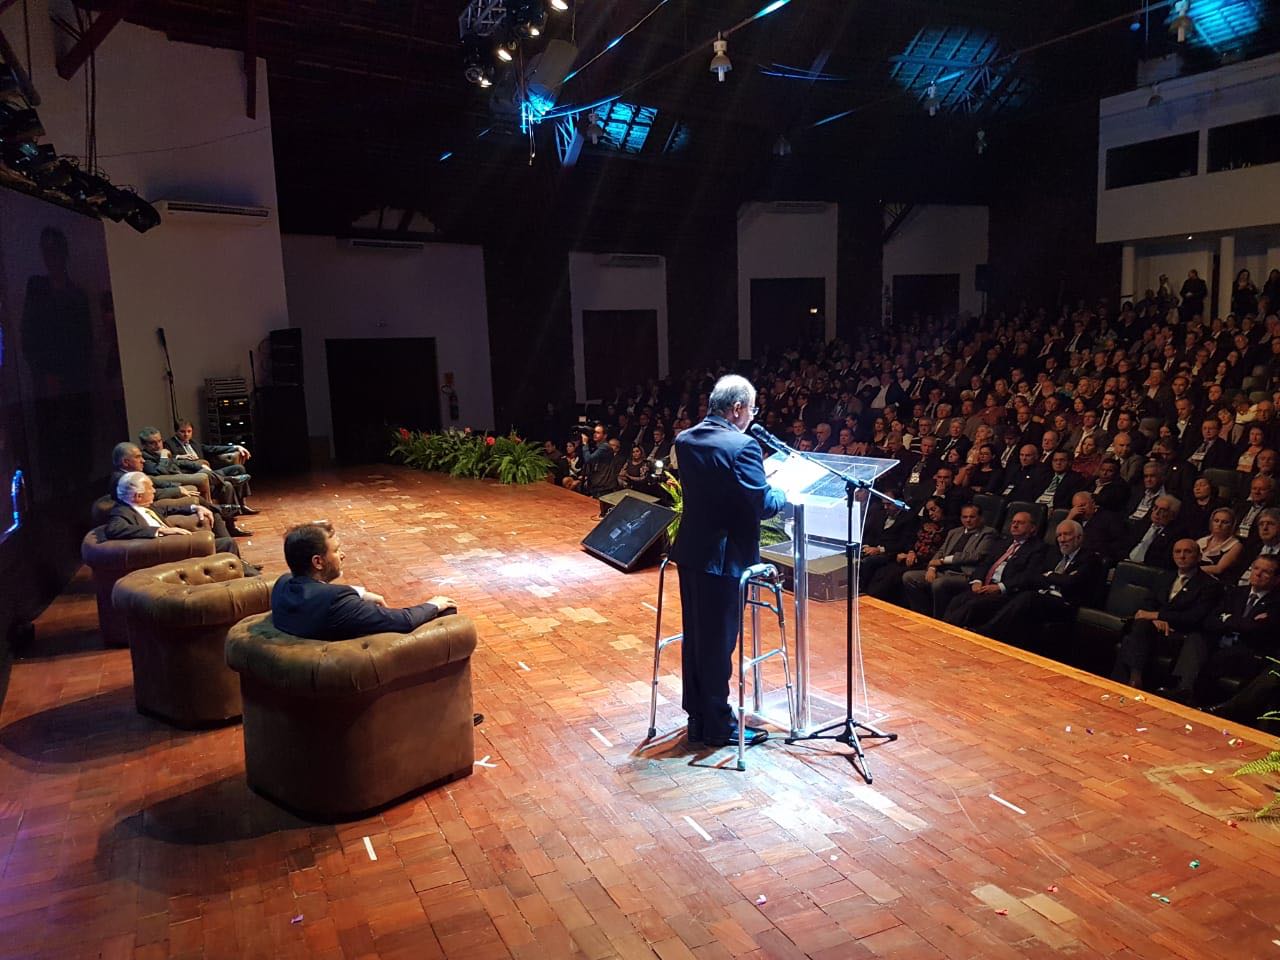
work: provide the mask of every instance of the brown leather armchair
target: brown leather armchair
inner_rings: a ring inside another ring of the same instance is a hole
[[[214,537],[208,529],[196,529],[191,536],[168,536],[151,539],[103,540],[104,527],[99,526],[91,530],[82,540],[81,560],[91,568],[96,591],[100,629],[107,646],[126,647],[128,640],[124,621],[112,607],[112,591],[117,581],[128,572],[172,561],[211,556],[215,552]]]
[[[269,614],[247,618],[228,631],[226,661],[241,676],[246,774],[250,788],[288,809],[324,820],[349,818],[426,787],[471,774],[474,760],[470,658],[476,644],[476,630],[471,620],[459,615],[437,618],[409,634],[378,634],[346,641],[326,642],[292,636],[275,629]]]
[[[125,621],[133,667],[135,700],[138,711],[183,727],[197,727],[238,718],[241,714],[240,678],[226,665],[225,648],[228,629],[246,616],[269,611],[273,580],[244,576],[243,561],[230,553],[218,553],[211,556],[166,563],[131,572],[116,582],[112,593],[115,612]]]

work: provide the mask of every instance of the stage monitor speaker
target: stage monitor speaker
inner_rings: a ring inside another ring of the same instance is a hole
[[[991,293],[991,273],[989,264],[975,264],[974,288],[976,292],[985,293]]]
[[[270,383],[278,385],[303,385],[302,348],[302,328],[284,328],[270,331],[268,337],[268,358]]]
[[[310,444],[303,387],[294,385],[260,386],[256,392],[255,443],[250,469],[255,473],[282,474],[304,472],[310,469]]]
[[[675,510],[657,503],[648,503],[635,496],[626,496],[612,509],[582,541],[582,546],[588,553],[627,572],[636,569],[659,549],[658,544],[665,539],[666,529],[675,516]]]

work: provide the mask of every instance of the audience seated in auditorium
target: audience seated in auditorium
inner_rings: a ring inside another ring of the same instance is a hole
[[[761,387],[759,421],[807,446],[850,455],[885,456],[899,464],[881,480],[903,491],[914,508],[899,518],[876,506],[866,518],[864,577],[869,578],[914,547],[926,499],[946,477],[947,514],[980,499],[998,511],[985,520],[994,528],[1014,499],[1063,510],[1083,527],[1081,553],[1098,553],[1107,565],[1135,556],[1173,570],[1173,544],[1184,538],[1203,544],[1204,571],[1228,584],[1251,575],[1251,558],[1272,548],[1256,530],[1265,509],[1275,506],[1280,385],[1280,271],[1270,300],[1241,301],[1258,312],[1211,318],[1204,280],[1189,273],[1182,286],[1166,281],[1144,299],[1113,312],[1098,304],[953,318],[913,317],[862,329],[856,342],[813,344],[771,352],[739,367]],[[674,433],[674,408],[693,418],[719,369],[715,366],[615,395],[607,430],[661,424]],[[904,602],[937,616],[972,605],[971,589],[957,597],[922,595],[931,566],[900,572]],[[964,621],[980,629],[992,615],[981,610]],[[976,596],[1003,598],[1012,584]],[[1057,560],[1028,572],[1041,577]],[[1223,505],[1234,510],[1224,531]],[[985,604],[998,610],[1004,599]]]

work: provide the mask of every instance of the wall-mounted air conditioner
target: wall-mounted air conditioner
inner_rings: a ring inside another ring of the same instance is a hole
[[[780,214],[803,215],[812,215],[824,213],[828,208],[828,203],[819,201],[777,201],[769,204],[770,212]]]
[[[604,267],[653,269],[662,267],[662,257],[658,255],[624,254],[602,254],[595,258],[596,265]]]
[[[411,251],[419,251],[424,249],[426,245],[424,241],[383,238],[372,238],[350,237],[348,238],[339,238],[339,245],[352,249]]]
[[[269,207],[239,205],[180,200],[161,200],[153,204],[165,222],[195,224],[248,225],[259,226],[272,220],[272,211]]]

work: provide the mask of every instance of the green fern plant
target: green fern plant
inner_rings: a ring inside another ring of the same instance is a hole
[[[449,470],[450,475],[455,477],[481,479],[497,468],[497,462],[492,453],[492,449],[485,441],[485,437],[477,437],[460,447]]]
[[[1234,772],[1233,776],[1280,774],[1280,751],[1273,751],[1265,757],[1246,763]],[[1280,790],[1277,790],[1271,801],[1255,813],[1255,818],[1262,818],[1280,816]]]
[[[504,484],[526,484],[545,480],[551,464],[539,447],[523,441],[514,434],[496,438],[452,429],[434,434],[399,428],[392,432],[391,456],[399,458],[405,465],[421,470],[443,472],[460,478],[481,478],[495,476]]]
[[[498,437],[492,449],[496,467],[496,476],[501,484],[529,484],[544,480],[551,467],[551,463],[542,450],[532,444],[525,443],[513,434],[507,437]]]

